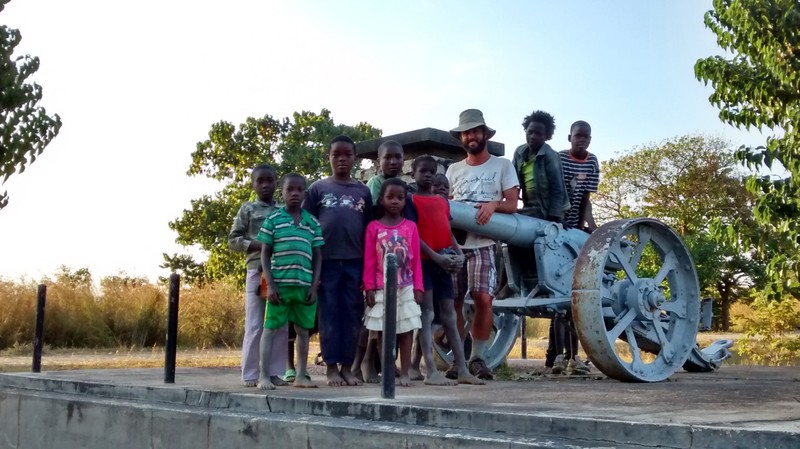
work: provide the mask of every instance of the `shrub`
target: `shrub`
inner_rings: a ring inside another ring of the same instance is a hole
[[[244,330],[244,294],[243,289],[232,282],[222,281],[205,284],[202,288],[187,288],[182,290],[180,300],[179,325],[178,339],[180,344],[204,348],[219,346],[231,347],[241,344]]]
[[[795,363],[800,354],[800,334],[796,333],[800,325],[800,303],[792,297],[784,297],[779,300],[771,300],[762,294],[758,294],[751,307],[753,311],[750,316],[740,316],[739,320],[744,328],[746,338],[739,341],[737,345],[738,352],[743,356],[757,363],[767,365],[788,365]]]

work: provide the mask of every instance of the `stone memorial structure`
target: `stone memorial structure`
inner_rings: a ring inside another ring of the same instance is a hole
[[[433,156],[439,163],[438,172],[444,173],[449,165],[465,158],[467,154],[459,141],[451,136],[448,131],[431,128],[423,128],[415,130],[357,143],[357,156],[364,159],[370,159],[374,162],[372,168],[363,168],[358,170],[355,177],[363,181],[367,180],[378,171],[377,154],[377,149],[384,142],[390,140],[396,141],[403,146],[405,162],[403,169],[403,179],[408,182],[413,181],[412,176],[411,162],[417,157],[426,154]],[[495,156],[503,156],[505,152],[505,147],[503,143],[488,141],[488,151]]]

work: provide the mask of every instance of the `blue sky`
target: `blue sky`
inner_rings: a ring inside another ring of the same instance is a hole
[[[24,38],[17,52],[38,55],[43,63],[35,78],[44,88],[43,106],[61,115],[64,125],[59,136],[24,174],[12,177],[3,187],[11,194],[11,204],[0,213],[0,277],[38,276],[52,273],[58,266],[89,267],[97,277],[122,271],[156,278],[162,252],[183,252],[167,226],[195,196],[215,190],[213,182],[185,176],[196,141],[204,140],[212,123],[224,119],[238,124],[248,116],[288,116],[294,111],[330,109],[337,123],[367,121],[388,135],[424,127],[453,128],[462,109],[481,108],[509,155],[523,141],[522,118],[536,108],[554,114],[558,126],[551,146],[564,149],[570,122],[581,119],[593,124],[592,150],[602,161],[634,146],[698,131],[729,138],[734,144],[760,144],[765,136],[740,132],[721,123],[707,99],[712,90],[694,79],[693,65],[698,58],[720,53],[713,36],[703,25],[703,13],[711,7],[711,0],[609,1],[406,1],[400,2],[312,1],[185,1],[13,0],[0,15],[0,23],[20,29]]]

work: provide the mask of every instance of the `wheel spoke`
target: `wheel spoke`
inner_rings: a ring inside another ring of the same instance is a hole
[[[625,258],[619,245],[618,244],[613,247],[611,254],[610,255],[617,260],[615,261],[620,264],[624,271],[627,277],[630,281],[635,283],[639,279],[634,269],[631,265],[629,261]]]
[[[632,327],[627,327],[625,330],[626,335],[632,356],[631,368],[635,365],[639,365],[643,363],[641,357],[640,351],[635,336],[635,334]]]
[[[652,324],[656,334],[661,346],[660,354],[665,360],[668,364],[671,360],[674,352],[670,343],[665,334],[660,322],[654,321]]]
[[[654,278],[656,285],[660,285],[670,272],[676,268],[678,262],[674,250],[672,250],[666,254],[663,260],[663,264]]]
[[[616,340],[626,328],[628,328],[636,316],[637,314],[635,310],[631,308],[626,311],[622,316],[620,316],[618,321],[612,329],[607,332],[608,337],[609,341],[613,344]]]
[[[686,318],[686,305],[684,301],[668,301],[661,304],[660,308],[665,311],[671,313],[675,314],[678,318]]]
[[[631,259],[631,263],[634,267],[638,265],[644,250],[651,238],[651,233],[649,227],[640,226],[638,229],[639,242],[635,248],[633,255]]]

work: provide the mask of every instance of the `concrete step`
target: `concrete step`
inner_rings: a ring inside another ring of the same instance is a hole
[[[299,424],[309,442],[310,433],[327,429],[347,428],[348,444],[354,448],[371,447],[372,434],[390,435],[380,445],[392,440],[404,441],[413,448],[421,438],[427,438],[421,447],[655,447],[686,448],[799,448],[800,440],[800,400],[796,386],[799,378],[794,371],[747,372],[748,378],[737,372],[712,378],[689,374],[661,384],[625,384],[613,381],[576,380],[519,382],[494,382],[484,387],[427,387],[422,385],[398,390],[397,400],[380,399],[378,387],[300,389],[287,387],[266,393],[240,387],[237,370],[186,368],[178,369],[179,384],[164,385],[161,370],[146,369],[0,374],[0,395],[13,395],[21,405],[28,398],[47,398],[57,412],[51,423],[68,422],[75,416],[75,403],[103,404],[111,422],[104,427],[114,428],[110,406],[125,404],[125,410],[152,410],[149,424],[136,427],[152,441],[173,436],[162,432],[159,421],[177,419],[179,433],[208,433],[203,441],[211,445],[211,424],[231,417],[227,429],[237,435],[254,434],[255,430]],[[26,436],[32,430],[14,422],[35,419],[36,414],[27,414],[10,399],[3,399],[0,421],[7,442],[24,428]],[[297,439],[275,440],[279,447],[296,447]],[[48,434],[60,435],[67,431],[48,424]],[[0,447],[17,447],[4,441],[0,434]],[[164,447],[153,443],[149,446],[125,446],[121,447]],[[353,442],[362,436],[367,434],[365,442]]]
[[[0,448],[79,448],[94,449],[161,448],[178,449],[217,448],[334,448],[345,447],[353,449],[370,448],[494,448],[498,449],[547,448],[593,448],[610,447],[604,443],[461,429],[456,430],[425,426],[350,418],[275,412],[233,411],[223,408],[170,405],[166,403],[115,399],[102,399],[86,393],[71,394],[12,389],[3,389],[0,393]]]

